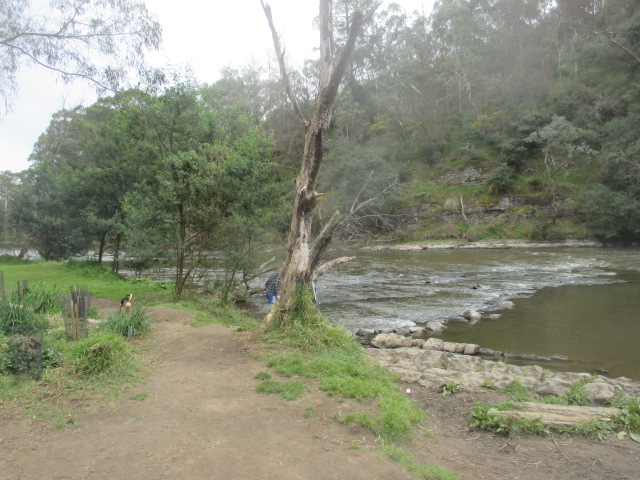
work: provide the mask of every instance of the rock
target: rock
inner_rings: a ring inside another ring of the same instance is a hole
[[[457,343],[449,342],[444,342],[442,348],[442,350],[446,352],[455,353],[458,344]]]
[[[442,351],[444,342],[440,339],[432,338],[428,338],[422,348],[426,350],[431,350]]]
[[[501,309],[511,309],[515,308],[515,304],[512,302],[507,300],[503,300],[499,302],[498,301],[497,306]]]
[[[463,354],[466,344],[462,343],[457,343],[456,345],[455,352],[453,353],[462,354]]]
[[[568,382],[556,376],[557,377],[552,377],[545,380],[537,387],[536,392],[542,395],[548,395],[563,396],[567,390],[571,387],[572,382]]]
[[[405,337],[401,335],[391,333],[389,334],[381,334],[375,337],[372,342],[373,345],[379,348],[389,348],[412,347],[412,339]]]
[[[473,344],[465,344],[465,346],[462,352],[466,355],[474,355],[478,354],[480,349],[479,345]]]
[[[433,321],[429,321],[426,325],[426,330],[430,332],[430,333],[439,334],[443,332],[446,328],[443,324],[442,322]]]
[[[501,357],[503,356],[503,352],[493,350],[485,348],[480,348],[479,350],[479,354],[483,356],[490,357],[495,357],[493,358]]]
[[[463,317],[469,321],[469,323],[475,323],[479,321],[482,317],[482,315],[477,311],[472,309],[468,309],[470,310],[466,310],[463,314]]]
[[[499,314],[491,314],[486,317],[489,319],[495,320],[498,319],[503,315]]]
[[[423,327],[413,326],[415,327],[410,327],[409,330],[410,334],[418,336],[422,335],[425,331],[425,328]]]
[[[423,348],[424,345],[426,341],[423,339],[413,339],[412,342],[412,347]]]
[[[585,390],[587,398],[590,403],[597,404],[609,404],[613,399],[615,395],[615,388],[607,383],[596,382],[592,382],[585,385]]]

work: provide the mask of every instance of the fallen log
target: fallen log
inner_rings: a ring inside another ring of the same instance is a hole
[[[513,406],[516,410],[500,411],[499,414],[508,419],[516,419],[539,420],[544,424],[550,426],[574,426],[594,420],[603,420],[608,421],[609,417],[620,412],[618,408],[603,407],[573,406],[550,404],[543,404],[532,402],[514,402]]]

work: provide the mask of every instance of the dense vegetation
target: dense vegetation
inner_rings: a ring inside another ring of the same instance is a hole
[[[428,17],[402,12],[396,5],[377,12],[358,45],[332,119],[319,190],[328,193],[317,213],[323,220],[336,210],[350,212],[340,231],[345,239],[388,238],[399,239],[508,237],[550,239],[593,236],[610,241],[638,241],[640,229],[640,5],[631,0],[439,0]],[[46,259],[63,259],[95,247],[99,260],[106,251],[117,258],[125,251],[139,271],[166,259],[176,266],[176,289],[178,294],[214,251],[226,260],[225,273],[218,284],[227,293],[238,274],[248,272],[268,257],[260,247],[286,231],[293,179],[301,157],[303,131],[289,105],[276,72],[254,65],[237,70],[225,69],[216,83],[202,86],[190,79],[175,79],[163,92],[131,90],[101,99],[92,105],[58,112],[33,150],[31,168],[18,174],[2,173],[2,240],[35,249]],[[316,63],[311,60],[291,76],[302,110],[310,110],[315,97]],[[360,1],[342,0],[333,5],[338,47],[346,37],[349,14]]]

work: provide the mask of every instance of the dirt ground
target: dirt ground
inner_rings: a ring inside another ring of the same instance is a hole
[[[157,361],[149,381],[134,388],[117,401],[80,410],[74,418],[74,424],[62,429],[24,417],[0,418],[0,480],[71,479],[363,479],[409,479],[412,475],[374,451],[378,445],[372,434],[356,426],[342,426],[333,417],[357,409],[355,401],[333,398],[313,389],[292,403],[277,396],[255,393],[256,374],[267,369],[263,360],[256,359],[252,333],[234,333],[222,326],[209,326],[196,329],[188,324],[193,315],[163,307],[151,307]],[[403,446],[422,462],[443,466],[465,480],[640,479],[640,445],[630,440],[597,442],[582,439],[523,437],[509,439],[467,429],[465,421],[474,402],[485,400],[466,392],[444,397],[411,384],[404,387],[427,412],[429,417],[417,430],[415,441]],[[107,311],[113,306],[109,301],[96,304]]]

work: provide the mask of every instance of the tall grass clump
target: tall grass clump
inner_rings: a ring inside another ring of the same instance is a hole
[[[20,335],[23,336],[37,336],[42,334],[48,327],[48,320],[43,316],[35,313],[32,309],[20,304],[13,303],[8,301],[0,301],[0,331],[8,336]]]
[[[151,329],[148,312],[144,307],[137,306],[130,312],[124,312],[122,311],[109,315],[107,319],[102,322],[100,326],[100,330],[106,332],[111,332],[119,335],[123,337],[130,338],[142,335],[148,333]]]
[[[313,301],[313,296],[308,287],[301,285],[296,291],[286,310],[276,309],[267,327],[266,340],[286,344],[292,347],[307,350],[321,349],[329,347],[333,349],[344,349],[349,350],[354,348],[355,343],[350,334],[342,327],[333,326],[323,318],[317,306]]]
[[[458,476],[441,467],[419,463],[413,456],[407,453],[401,448],[392,444],[385,444],[380,449],[381,453],[388,457],[392,461],[401,465],[409,471],[417,475],[417,478],[421,478],[427,480],[460,480]]]
[[[56,313],[60,311],[59,295],[63,292],[58,284],[44,281],[31,283],[21,299],[18,298],[17,291],[14,297],[14,301],[30,308],[40,313]]]
[[[89,375],[102,373],[116,366],[119,362],[123,361],[129,349],[122,337],[113,333],[108,333],[104,332],[71,344],[67,352],[67,359],[68,365],[75,374],[82,375]]]

